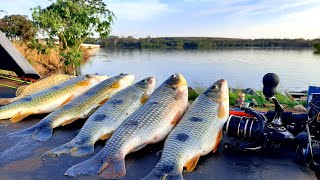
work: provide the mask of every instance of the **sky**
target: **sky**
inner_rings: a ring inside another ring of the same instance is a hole
[[[170,37],[174,36],[185,37],[217,37],[240,38],[300,38],[309,39],[320,38],[320,0],[103,0],[117,17],[112,28],[112,35],[122,36],[145,37],[149,36],[154,37]],[[6,13],[1,13],[0,17],[12,14],[23,14],[28,15],[31,19],[31,13],[30,8],[40,5],[42,8],[47,6],[51,3],[46,0],[0,0],[0,9],[6,11]]]

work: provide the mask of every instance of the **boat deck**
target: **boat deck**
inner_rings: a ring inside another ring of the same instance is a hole
[[[18,123],[12,124],[7,120],[0,120],[0,151],[2,154],[0,157],[0,179],[33,179],[71,179],[63,175],[66,170],[72,166],[87,159],[91,156],[80,158],[76,158],[65,155],[58,157],[47,157],[43,160],[39,158],[46,151],[66,143],[74,137],[82,126],[84,121],[80,120],[64,127],[55,128],[52,139],[47,142],[38,142],[32,139],[10,139],[4,135],[7,133],[13,132],[27,128],[38,122],[44,115],[31,116]],[[278,153],[267,154],[227,152],[222,151],[221,142],[218,152],[214,154],[212,153],[200,158],[197,166],[192,173],[184,173],[184,178],[192,180],[202,179],[260,179],[317,179],[314,172],[310,170],[307,166],[298,164],[294,161],[295,155],[294,148],[285,148]],[[145,148],[139,151],[128,155],[126,159],[126,164],[127,174],[123,180],[129,180],[140,179],[150,172],[160,158],[160,152],[163,146],[163,142],[152,145],[149,145]],[[13,89],[0,87],[0,97],[13,97],[15,93]],[[95,153],[99,152],[104,146],[104,142],[100,141],[95,144]],[[92,176],[81,176],[75,179],[99,179],[98,177]]]

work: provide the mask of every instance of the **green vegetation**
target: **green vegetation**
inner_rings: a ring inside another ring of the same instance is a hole
[[[315,52],[313,53],[320,54],[320,43],[316,43],[315,45],[314,43]]]
[[[256,91],[257,95],[246,94],[246,96],[245,101],[250,102],[253,98],[259,104],[258,107],[263,108],[265,104],[270,104],[273,102],[268,102],[265,100],[265,96],[263,95],[262,91]],[[281,104],[289,108],[291,108],[298,104],[300,104],[295,101],[292,100],[288,97],[280,93],[277,93],[275,96]],[[202,88],[196,88],[195,90],[189,87],[188,91],[189,95],[189,101],[193,101],[197,98],[199,94],[203,92],[205,90]],[[236,101],[238,98],[238,94],[240,91],[239,92],[229,93],[229,103],[231,106],[235,106],[236,105]],[[300,103],[305,106],[305,102]]]
[[[112,48],[137,48],[141,49],[146,48],[152,48],[175,49],[203,49],[226,48],[289,48],[311,48],[315,43],[320,43],[320,39],[309,40],[301,39],[244,39],[222,38],[196,37],[171,37],[153,38],[149,37],[136,39],[130,36],[124,37],[111,36],[103,39],[99,38],[89,38],[84,42],[94,44],[99,44],[103,47]]]
[[[7,15],[0,19],[0,31],[2,31],[6,36],[7,37],[12,40],[19,40],[28,41],[35,37],[37,31],[33,24],[31,20],[28,20],[27,16],[21,15]]]
[[[114,15],[107,7],[105,3],[101,0],[57,0],[44,9],[39,6],[32,9],[32,16],[35,24],[40,30],[43,37],[47,37],[45,43],[38,39],[33,42],[34,47],[40,52],[45,52],[57,46],[60,48],[60,54],[65,65],[79,66],[83,59],[83,55],[80,50],[80,46],[88,37],[93,36],[94,32],[98,33],[101,38],[106,38],[110,32],[111,28],[110,27],[113,22]],[[58,45],[56,42],[56,38],[58,38]]]

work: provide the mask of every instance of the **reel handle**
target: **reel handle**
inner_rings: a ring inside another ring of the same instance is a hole
[[[264,94],[266,98],[270,98],[274,96],[276,93],[276,89],[278,85],[280,80],[279,81],[279,76],[277,74],[273,73],[268,73],[264,75],[263,80],[263,94]]]

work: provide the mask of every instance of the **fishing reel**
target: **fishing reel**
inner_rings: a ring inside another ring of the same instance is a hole
[[[236,149],[242,151],[258,151],[262,149],[266,149],[271,150],[279,149],[283,143],[291,142],[294,140],[295,136],[286,128],[286,124],[283,123],[283,107],[274,95],[276,94],[276,87],[279,82],[279,78],[276,74],[268,73],[263,78],[263,92],[267,100],[272,101],[274,104],[275,108],[274,112],[270,111],[265,115],[255,111],[249,108],[245,108],[244,113],[249,115],[247,116],[238,116],[230,115],[228,119],[223,128],[228,137],[232,137],[236,140],[234,142],[228,141],[224,144],[224,149]],[[294,117],[291,113],[292,118]],[[287,116],[289,114],[284,114]]]
[[[305,130],[298,134],[296,138],[297,147],[296,151],[297,155],[297,161],[300,163],[305,163],[309,165],[309,167],[317,173],[320,173],[320,134],[319,136],[320,130],[320,95],[315,95],[309,103],[308,116],[308,122],[307,122]]]

